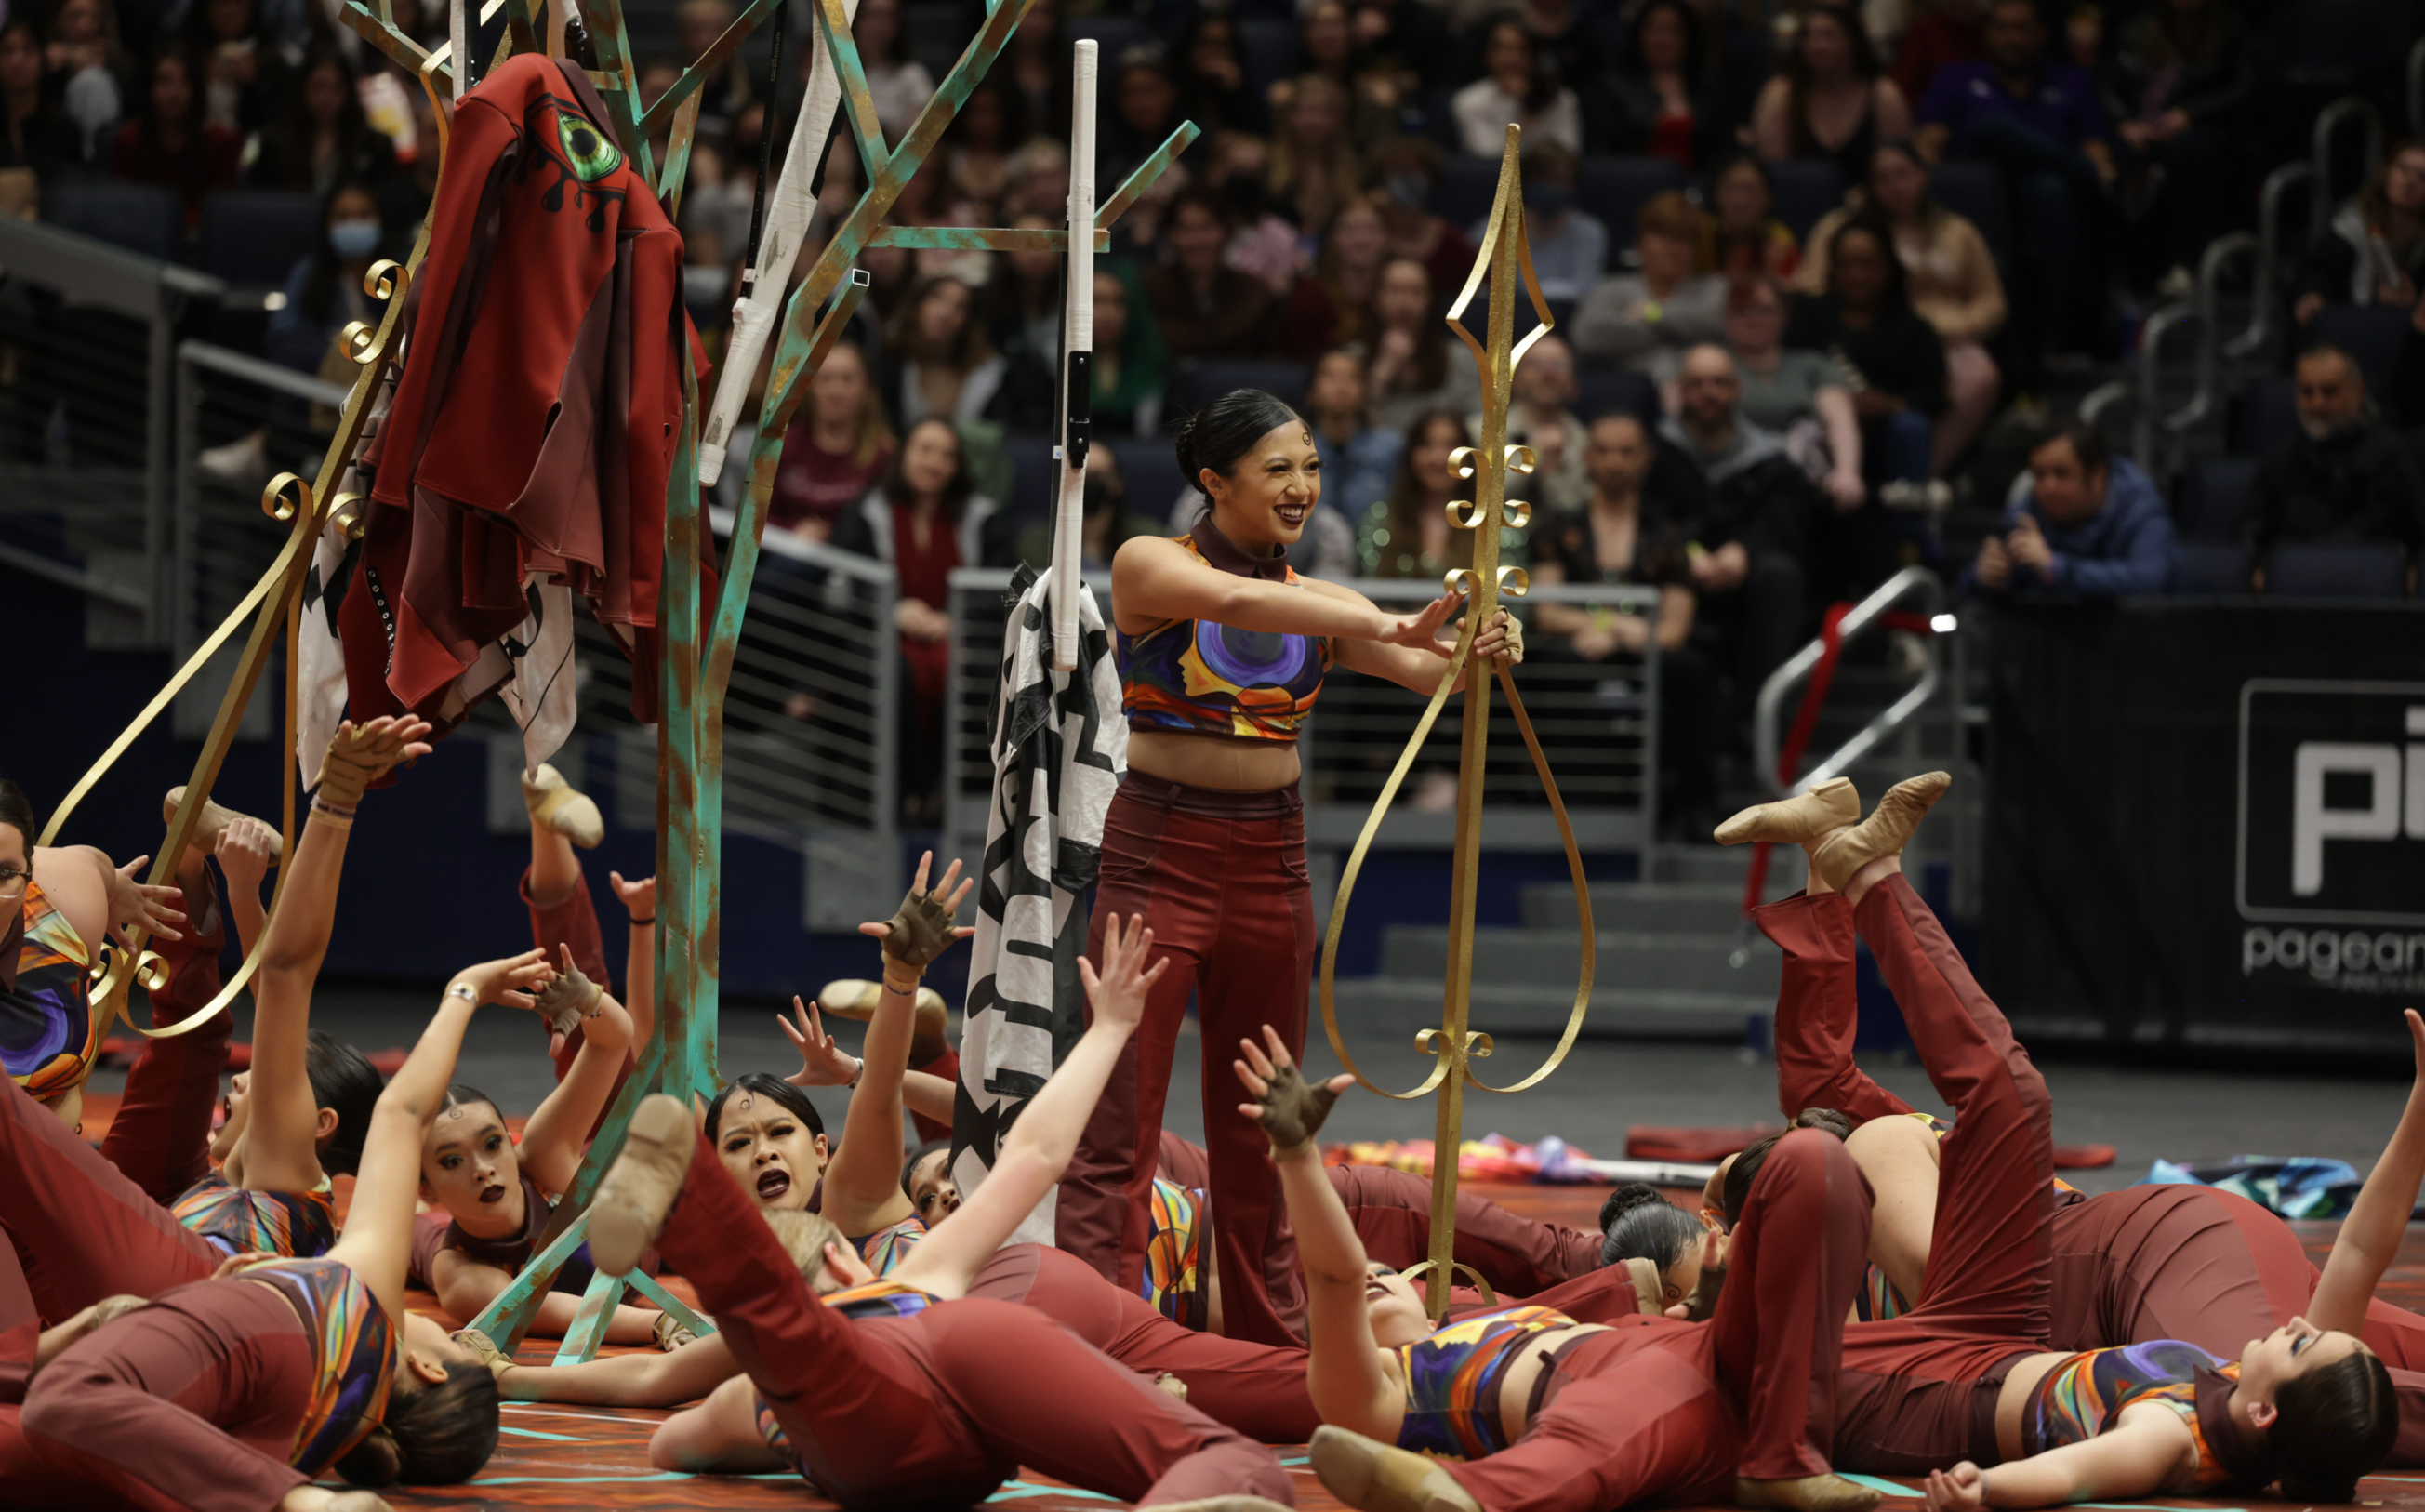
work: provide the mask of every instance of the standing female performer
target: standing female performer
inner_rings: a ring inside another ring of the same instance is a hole
[[[1270,1021],[1293,1054],[1302,1052],[1316,938],[1305,853],[1295,736],[1333,664],[1431,693],[1453,647],[1436,638],[1460,602],[1445,595],[1413,616],[1391,616],[1348,587],[1299,578],[1286,558],[1321,498],[1320,461],[1310,429],[1286,404],[1258,390],[1232,391],[1184,422],[1175,444],[1180,468],[1206,501],[1188,537],[1134,539],[1114,559],[1113,617],[1130,738],[1127,775],[1108,812],[1088,953],[1100,952],[1108,916],[1143,915],[1175,966],[1153,988],[1142,1026],[1097,1108],[1057,1200],[1057,1242],[1129,1290],[1140,1287],[1164,1107],[1175,1042],[1192,992],[1207,1043],[1227,1043]],[[1289,1344],[1303,1295],[1269,1156],[1252,1127],[1221,1118],[1207,1131],[1216,1256],[1229,1336]],[[1521,628],[1503,613],[1476,635],[1473,665],[1522,658]],[[1219,1106],[1217,1061],[1204,1067],[1206,1106]]]

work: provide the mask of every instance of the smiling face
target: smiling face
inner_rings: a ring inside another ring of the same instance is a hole
[[[736,1090],[724,1108],[715,1136],[717,1152],[729,1175],[766,1209],[803,1211],[830,1157],[826,1135],[812,1133],[792,1111],[777,1102]]]
[[[959,442],[950,424],[931,418],[917,425],[905,441],[900,469],[904,482],[922,498],[939,499],[958,471],[960,460]]]
[[[1341,271],[1367,272],[1376,266],[1387,246],[1387,228],[1379,209],[1367,202],[1357,201],[1342,209],[1333,221],[1330,233],[1330,248],[1335,265]]]
[[[908,1183],[908,1195],[917,1215],[930,1230],[956,1212],[961,1204],[961,1198],[956,1182],[948,1172],[949,1150],[938,1149],[921,1159],[912,1170]]]
[[[870,385],[864,359],[857,347],[843,342],[835,346],[811,381],[811,397],[812,411],[819,423],[839,426],[858,424],[864,410]]]
[[[29,837],[13,824],[0,824],[0,929],[6,929],[22,911],[25,892],[31,881],[32,850]]]
[[[421,1167],[424,1199],[444,1208],[472,1232],[490,1237],[518,1231],[527,1218],[517,1150],[498,1109],[487,1102],[458,1102],[441,1111],[424,1134]]]
[[[1199,478],[1212,501],[1218,527],[1235,544],[1254,555],[1267,555],[1271,545],[1291,546],[1299,539],[1321,493],[1321,465],[1309,426],[1293,419],[1268,431],[1230,464],[1226,474],[1204,468]]]
[[[1421,1341],[1433,1330],[1414,1285],[1389,1266],[1370,1262],[1367,1268],[1366,1297],[1370,1326],[1376,1345],[1385,1349],[1400,1348]]]

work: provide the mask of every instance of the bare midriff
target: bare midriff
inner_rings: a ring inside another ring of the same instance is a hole
[[[1256,792],[1295,785],[1302,768],[1294,741],[1240,739],[1132,727],[1128,748],[1129,767],[1173,783],[1228,792]]]
[[[2024,1424],[2027,1408],[2038,1387],[2049,1371],[2073,1356],[2060,1352],[2032,1353],[2011,1362],[1999,1390],[1996,1414],[1996,1429],[1999,1454],[2007,1462],[2024,1456]]]

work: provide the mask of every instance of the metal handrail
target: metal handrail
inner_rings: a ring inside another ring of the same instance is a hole
[[[2264,181],[2260,195],[2257,259],[2254,274],[2255,315],[2249,328],[2224,346],[2224,355],[2240,359],[2258,353],[2271,339],[2277,310],[2282,255],[2282,201],[2292,189],[2306,185],[2319,203],[2323,201],[2323,190],[2312,163],[2289,163],[2274,169]]]
[[[2133,456],[2152,475],[2158,472],[2156,451],[2158,426],[2160,423],[2168,434],[2176,433],[2178,413],[2160,413],[2161,350],[2165,338],[2177,327],[2199,318],[2200,312],[2192,302],[2181,301],[2169,305],[2150,315],[2142,327],[2138,376],[2139,404],[2133,426]]]
[[[2078,414],[2082,424],[2101,428],[2107,413],[2116,406],[2128,404],[2133,395],[2128,380],[2117,378],[2099,385],[2091,391],[2080,400]]]
[[[2177,434],[2191,429],[2213,413],[2219,400],[2221,358],[2226,344],[2223,341],[2219,304],[2221,276],[2227,263],[2244,252],[2254,261],[2258,252],[2258,240],[2254,234],[2240,231],[2216,239],[2200,257],[2194,298],[2201,321],[2192,398],[2165,421],[2166,426]],[[2245,340],[2249,332],[2259,330],[2270,296],[2259,287],[2254,293],[2250,323],[2230,346]]]
[[[2344,121],[2355,116],[2366,125],[2366,152],[2361,178],[2370,173],[2382,158],[2385,147],[2385,132],[2382,118],[2371,103],[2354,94],[2336,100],[2318,115],[2311,135],[2311,163],[2318,185],[2310,212],[2310,240],[2323,236],[2337,202],[2331,191],[2330,146]]]
[[[1759,780],[1779,797],[1805,791],[1843,772],[1913,717],[1943,684],[1942,659],[1935,635],[1926,641],[1927,668],[1915,685],[1809,771],[1789,785],[1778,777],[1780,750],[1779,716],[1786,697],[1807,681],[1826,652],[1824,639],[1809,641],[1771,673],[1760,688],[1755,707],[1754,753]],[[1903,569],[1849,609],[1839,625],[1839,644],[1849,643],[1889,612],[1913,600],[1933,616],[1943,606],[1944,586],[1934,571],[1918,566]]]

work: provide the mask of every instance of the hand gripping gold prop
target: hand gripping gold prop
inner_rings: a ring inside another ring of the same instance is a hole
[[[1458,477],[1475,479],[1475,499],[1447,506],[1453,527],[1472,532],[1471,567],[1446,573],[1444,587],[1468,598],[1464,624],[1441,679],[1385,784],[1349,856],[1325,933],[1319,986],[1324,1026],[1340,1063],[1367,1089],[1402,1102],[1437,1094],[1429,1258],[1405,1274],[1426,1276],[1426,1310],[1436,1319],[1445,1317],[1453,1272],[1482,1279],[1453,1258],[1464,1086],[1508,1094],[1536,1086],[1564,1061],[1579,1033],[1591,994],[1596,940],[1585,875],[1567,812],[1507,665],[1496,673],[1556,819],[1574,885],[1582,933],[1581,976],[1564,1035],[1544,1065],[1512,1086],[1495,1086],[1473,1074],[1469,1063],[1492,1053],[1490,1036],[1469,1030],[1473,939],[1491,684],[1486,670],[1468,687],[1462,723],[1448,948],[1442,1025],[1417,1033],[1416,1047],[1436,1059],[1427,1078],[1408,1092],[1388,1092],[1364,1076],[1344,1044],[1334,1008],[1334,977],[1339,941],[1359,870],[1394,797],[1469,660],[1474,638],[1499,611],[1501,597],[1522,597],[1529,584],[1522,569],[1499,565],[1501,528],[1523,528],[1530,517],[1529,504],[1505,500],[1505,475],[1534,470],[1530,449],[1505,444],[1512,374],[1522,354],[1553,325],[1531,262],[1523,223],[1518,127],[1510,123],[1487,232],[1470,274],[1446,321],[1472,354],[1483,384],[1481,446],[1455,450],[1449,460]],[[1475,340],[1460,320],[1486,277],[1490,286],[1486,346]],[[1513,340],[1515,293],[1520,278],[1539,322],[1520,344]]]

